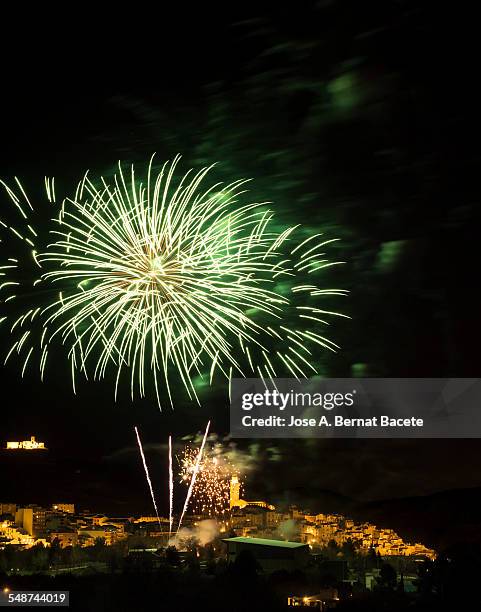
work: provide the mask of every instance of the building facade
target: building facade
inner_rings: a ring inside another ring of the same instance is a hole
[[[38,442],[35,437],[36,436],[31,436],[30,440],[22,441],[7,441],[6,448],[10,450],[18,449],[31,450],[46,450],[46,446],[45,446],[44,442]]]

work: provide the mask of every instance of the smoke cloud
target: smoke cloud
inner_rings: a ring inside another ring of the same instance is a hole
[[[290,519],[280,523],[277,530],[280,536],[287,540],[295,539],[299,534],[299,525],[297,521],[292,519]]]
[[[182,527],[177,534],[170,539],[168,545],[173,546],[179,550],[186,550],[194,541],[196,545],[205,546],[217,538],[219,534],[219,528],[216,520],[211,519],[207,519],[199,522],[196,526],[190,527]]]

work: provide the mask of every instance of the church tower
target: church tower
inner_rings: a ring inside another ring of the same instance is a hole
[[[237,476],[232,476],[230,483],[230,509],[234,508],[239,506],[240,494],[240,484],[239,480]]]

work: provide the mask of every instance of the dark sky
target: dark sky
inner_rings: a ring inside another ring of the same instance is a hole
[[[106,172],[118,158],[145,161],[154,150],[168,158],[181,151],[189,161],[206,157],[226,163],[226,174],[255,175],[283,211],[343,228],[349,262],[340,279],[349,283],[353,322],[339,330],[344,351],[326,365],[328,374],[349,376],[354,363],[365,363],[374,376],[478,376],[479,320],[477,227],[472,222],[478,211],[478,144],[470,135],[478,112],[472,96],[470,35],[454,46],[456,18],[431,11],[427,2],[327,2],[308,3],[303,10],[245,8],[236,15],[204,8],[195,15],[184,7],[151,21],[149,14],[132,23],[139,39],[112,24],[107,29],[93,19],[84,27],[40,31],[3,41],[10,60],[2,77],[0,175],[6,180],[17,174],[32,195],[39,196],[44,175],[57,176],[59,187],[70,190],[86,168]],[[182,403],[160,414],[153,400],[132,401],[124,395],[114,404],[110,383],[84,383],[74,397],[66,368],[60,364],[42,385],[32,370],[21,380],[17,362],[0,369],[2,391],[2,440],[36,434],[50,445],[53,464],[48,486],[61,498],[73,473],[109,488],[128,474],[129,491],[116,489],[117,499],[129,501],[145,493],[134,446],[133,425],[139,425],[145,442],[163,444],[169,431],[177,438],[200,430],[212,418],[212,430],[224,435],[228,430],[228,409],[223,389],[212,390],[202,407]],[[287,489],[310,486],[365,500],[421,494],[452,488],[481,486],[481,457],[479,441],[291,441],[262,444],[255,454],[257,465],[249,476],[253,488],[281,499]],[[382,245],[394,241],[404,243],[401,260],[383,275],[375,271]],[[326,205],[291,203],[296,190],[313,191]],[[278,172],[288,174],[302,186],[273,188]],[[262,159],[265,152],[283,151],[279,168]],[[2,467],[2,482],[10,481],[11,462]],[[19,490],[3,486],[4,495],[11,498]],[[29,39],[30,51],[25,57],[19,50]],[[8,347],[9,336],[2,330],[1,344]],[[447,36],[444,28],[448,17],[454,20]],[[85,500],[94,495],[83,483]]]

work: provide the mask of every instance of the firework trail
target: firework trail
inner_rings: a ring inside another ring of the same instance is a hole
[[[146,477],[150,491],[156,515],[158,520],[159,525],[160,527],[161,523],[158,511],[154,493],[146,461],[137,427],[134,427],[141,456],[143,464]]]
[[[172,455],[172,438],[169,434],[169,538],[172,531],[173,521],[173,476]]]
[[[128,372],[131,396],[154,392],[159,404],[171,398],[172,378],[185,388],[190,398],[198,401],[193,379],[200,377],[211,384],[214,377],[253,376],[264,380],[289,375],[298,378],[315,372],[320,348],[334,351],[339,347],[321,333],[331,316],[346,316],[320,307],[319,298],[345,295],[345,290],[320,288],[315,279],[328,267],[339,264],[326,259],[325,246],[336,241],[297,226],[280,230],[265,202],[242,203],[246,180],[203,187],[209,168],[175,177],[179,157],[155,171],[150,160],[144,182],[137,177],[133,167],[126,172],[119,163],[118,174],[94,182],[86,174],[71,197],[58,202],[53,181],[46,180],[47,197],[58,212],[46,237],[31,226],[34,208],[17,178],[15,190],[3,184],[22,220],[18,228],[1,221],[0,226],[15,240],[21,240],[38,275],[34,281],[35,290],[23,286],[23,267],[17,258],[9,257],[1,268],[0,301],[16,300],[23,291],[27,305],[19,312],[0,312],[0,320],[11,319],[10,330],[17,337],[6,358],[15,352],[24,356],[22,373],[38,352],[42,377],[53,344],[64,348],[71,365],[73,385],[78,374],[98,380],[113,370],[116,396],[123,373]]]
[[[177,533],[178,533],[182,523],[183,518],[187,509],[192,493],[194,487],[201,462],[203,452],[209,429],[210,425],[210,421],[209,421],[206,428],[200,448],[198,454],[196,462],[192,476],[187,493],[186,498],[181,516],[178,524]]]

